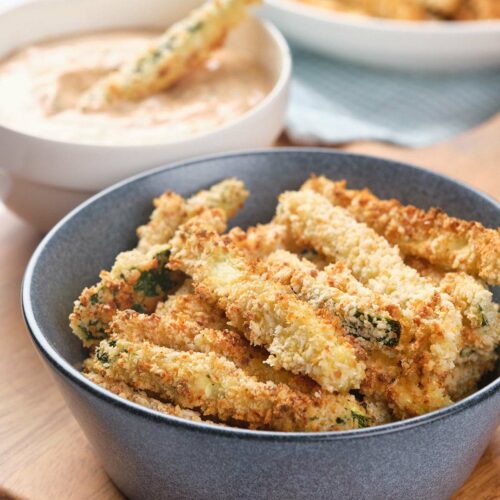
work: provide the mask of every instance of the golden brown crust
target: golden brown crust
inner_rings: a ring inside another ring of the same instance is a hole
[[[230,324],[243,333],[253,344],[265,346],[272,355],[267,361],[275,367],[287,369],[295,373],[309,376],[327,390],[345,390],[358,387],[363,375],[363,365],[356,357],[355,350],[346,338],[338,320],[332,317],[326,320],[319,317],[312,308],[292,295],[287,288],[276,283],[267,282],[260,276],[257,267],[239,251],[234,245],[218,235],[207,221],[193,218],[179,229],[172,243],[172,253],[169,266],[173,269],[181,269],[193,278],[197,293],[218,304],[230,320]]]
[[[119,254],[111,271],[102,271],[100,283],[83,291],[71,317],[71,326],[87,347],[92,347],[92,357],[85,362],[86,377],[121,396],[155,410],[190,419],[208,418],[250,428],[313,431],[350,429],[418,415],[442,407],[474,391],[480,377],[494,366],[500,335],[500,317],[490,291],[482,282],[463,272],[450,272],[421,258],[406,254],[404,262],[399,250],[365,224],[358,222],[351,210],[365,210],[365,205],[356,206],[360,193],[322,179],[309,180],[302,191],[282,194],[277,215],[271,222],[243,231],[237,227],[224,236],[227,218],[235,214],[248,194],[241,181],[230,178],[186,200],[171,192],[159,197],[149,223],[139,230],[140,248]],[[336,206],[315,191],[316,183],[335,192]],[[357,387],[356,399],[346,391]],[[179,276],[174,290],[171,276]]]
[[[102,271],[100,274],[101,282],[89,288],[85,288],[74,305],[73,311],[69,318],[72,331],[80,338],[84,346],[89,347],[96,344],[107,335],[108,326],[114,315],[118,310],[132,309],[148,313],[153,312],[159,302],[165,299],[169,293],[174,292],[184,278],[182,274],[166,269],[169,253],[166,246],[152,246],[146,254],[136,250],[121,253],[118,257],[111,271]]]
[[[177,228],[184,222],[190,218],[200,214],[203,210],[214,208],[222,210],[228,219],[236,215],[242,207],[249,194],[241,180],[234,178],[229,178],[213,185],[210,189],[200,191],[187,200],[169,190],[153,201],[155,208],[151,215],[148,223],[138,228],[137,233],[139,240],[137,248],[146,252],[152,245],[165,244],[172,238]]]
[[[278,209],[277,221],[288,225],[291,234],[299,242],[309,245],[329,258],[343,263],[367,287],[386,296],[401,308],[401,338],[397,349],[401,354],[402,374],[391,389],[395,410],[406,416],[427,412],[449,403],[444,386],[444,380],[453,368],[457,354],[461,327],[460,316],[446,294],[441,293],[413,269],[405,265],[398,251],[366,225],[358,222],[344,209],[333,205],[324,197],[310,190],[281,194]],[[413,391],[408,394],[409,387]]]
[[[86,361],[86,369],[112,379],[126,383],[137,389],[148,391],[183,407],[200,411],[204,416],[217,418],[223,421],[234,421],[247,424],[252,428],[266,428],[281,431],[310,431],[335,430],[365,426],[369,420],[365,410],[351,395],[308,395],[294,391],[284,384],[262,383],[247,375],[230,361],[214,353],[180,352],[146,343],[135,343],[116,338],[101,343],[94,357]]]
[[[226,241],[230,242],[244,252],[249,255],[255,258],[259,258],[264,257],[275,251],[280,249],[289,250],[295,249],[295,246],[288,233],[286,226],[272,222],[267,224],[259,224],[244,231],[238,227],[233,228],[225,237]]]
[[[159,412],[193,421],[202,422],[201,416],[195,411],[182,408],[177,405],[161,401],[149,396],[146,392],[135,389],[123,382],[117,381],[95,372],[87,372],[83,375],[93,382],[121,397],[130,401]]]
[[[168,314],[140,314],[130,310],[119,312],[115,315],[109,329],[115,336],[135,342],[148,341],[157,345],[183,351],[214,352],[225,357],[247,373],[262,381],[272,381],[276,383],[284,383],[296,390],[311,393],[319,389],[317,385],[308,378],[299,376],[283,370],[276,370],[264,363],[269,354],[261,348],[252,346],[238,333],[230,329],[222,313],[210,306],[199,295],[192,294],[175,295],[169,298]]]
[[[366,223],[390,242],[397,245],[403,253],[423,258],[434,264],[450,270],[460,270],[478,277],[493,285],[500,284],[500,228],[488,229],[477,222],[461,220],[448,215],[440,209],[432,208],[426,211],[410,205],[402,205],[397,199],[381,200],[368,190],[347,190],[345,181],[333,182],[323,177],[316,177],[307,181],[302,188],[312,190],[324,196],[332,203],[347,209],[358,221]]]
[[[100,282],[93,286],[85,289],[75,303],[73,312],[70,316],[70,327],[86,347],[94,345],[107,335],[108,325],[117,311],[128,309],[149,313],[154,311],[158,303],[162,301],[180,285],[184,278],[183,274],[170,271],[165,267],[170,255],[168,242],[180,224],[191,217],[198,216],[203,218],[203,211],[208,208],[220,211],[223,216],[218,219],[217,231],[222,232],[226,229],[226,218],[236,214],[248,196],[248,192],[240,179],[228,178],[214,185],[208,190],[200,191],[186,201],[176,193],[168,192],[154,200],[155,208],[148,223],[138,228],[137,232],[139,240],[137,249],[121,253],[117,257],[112,269],[100,273]]]
[[[377,343],[382,346],[394,347],[399,342],[400,326],[398,319],[401,314],[399,307],[380,295],[365,287],[355,279],[345,266],[340,263],[327,267],[324,271],[320,271],[310,262],[284,250],[278,250],[269,255],[264,261],[263,268],[267,277],[289,287],[296,296],[312,305],[316,310],[325,311],[339,317],[347,334],[354,336],[355,338]]]
[[[173,236],[177,227],[187,218],[186,202],[182,197],[168,190],[160,196],[154,199],[153,202],[155,208],[150,217],[150,221],[146,224],[141,226],[137,229],[137,235],[139,239],[137,248],[146,252],[152,245],[167,243]]]

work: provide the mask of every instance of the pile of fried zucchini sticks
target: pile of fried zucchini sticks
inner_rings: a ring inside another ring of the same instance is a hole
[[[240,210],[249,194],[240,180],[229,178],[187,199],[169,190],[154,200],[155,208],[148,223],[138,228],[138,247],[118,255],[111,271],[101,271],[99,283],[83,290],[70,317],[71,328],[91,353],[82,370],[89,379],[120,396],[153,409],[184,418],[252,429],[287,431],[325,431],[364,428],[418,415],[447,406],[476,390],[479,379],[494,367],[500,335],[498,308],[487,285],[500,284],[500,232],[477,223],[452,218],[436,208],[426,211],[391,200],[381,200],[368,190],[349,190],[344,181],[335,182],[323,177],[311,177],[299,190],[281,193],[273,221],[243,230],[237,226],[227,232],[227,221]]]

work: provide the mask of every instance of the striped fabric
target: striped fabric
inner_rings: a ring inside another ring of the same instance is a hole
[[[500,70],[478,73],[438,75],[404,74],[386,70],[368,68],[330,59],[293,46],[294,65],[291,98],[287,122],[288,137],[299,143],[339,143],[357,140],[380,140],[413,147],[426,146],[449,138],[483,122],[490,117],[500,111]]]

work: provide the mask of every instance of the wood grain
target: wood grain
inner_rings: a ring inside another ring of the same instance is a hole
[[[121,495],[108,478],[79,427],[66,407],[48,372],[43,366],[24,328],[19,305],[20,282],[27,262],[40,237],[31,227],[0,207],[0,307],[2,348],[0,352],[0,468],[0,498],[18,497],[32,499],[120,499]],[[346,145],[342,149],[408,161],[451,176],[466,182],[497,198],[500,198],[500,115],[483,126],[449,142],[429,148],[413,150],[382,144],[365,143]],[[464,486],[454,495],[454,500],[477,499],[498,499],[500,495],[500,427],[476,469]]]

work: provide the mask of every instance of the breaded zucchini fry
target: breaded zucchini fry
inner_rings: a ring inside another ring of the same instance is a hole
[[[288,225],[291,233],[300,243],[311,246],[331,259],[343,262],[364,285],[376,292],[384,294],[401,307],[404,324],[398,349],[404,353],[403,366],[407,380],[400,379],[392,389],[395,401],[403,414],[417,414],[426,412],[449,403],[449,399],[444,392],[443,381],[453,368],[458,353],[461,325],[461,318],[448,296],[440,292],[414,270],[405,265],[396,248],[390,246],[388,242],[365,225],[357,222],[345,209],[331,205],[327,199],[309,190],[281,194],[277,220]],[[432,396],[417,395],[423,385]],[[409,399],[405,396],[409,388],[413,391]]]
[[[223,239],[214,228],[216,222],[194,218],[181,226],[172,241],[171,268],[187,272],[193,279],[197,293],[218,304],[225,312],[232,326],[245,334],[252,344],[264,346],[273,355],[266,361],[276,368],[285,368],[297,374],[308,375],[328,391],[343,391],[358,387],[364,375],[364,364],[357,359],[354,347],[346,337],[338,319],[333,317],[328,320],[320,318],[309,305],[299,300],[285,287],[277,283],[265,281],[256,268],[232,243]],[[218,212],[211,212],[216,218]]]
[[[133,309],[137,311],[149,313],[154,311],[158,302],[165,299],[167,295],[175,290],[184,278],[182,273],[174,272],[166,268],[170,253],[166,245],[158,245],[150,248],[147,253],[134,250],[119,254],[111,271],[102,271],[100,274],[101,282],[89,288],[85,288],[79,298],[75,303],[73,311],[69,318],[72,331],[81,339],[84,346],[89,347],[96,344],[107,335],[108,325],[116,311],[126,309]]]
[[[167,243],[173,236],[179,225],[208,208],[217,208],[223,211],[228,219],[234,216],[242,207],[249,194],[241,180],[234,178],[228,178],[214,185],[210,189],[201,191],[191,197],[187,201],[175,193],[167,192],[154,200],[155,209],[151,215],[150,220],[146,225],[141,226],[136,230],[139,238],[138,249],[145,251],[153,245]]]
[[[201,422],[202,420],[199,414],[193,410],[185,409],[173,404],[164,402],[149,396],[143,391],[135,389],[123,382],[113,380],[95,372],[87,372],[83,375],[93,382],[99,385],[105,389],[123,398],[156,411],[189,420]]]
[[[397,200],[381,200],[368,190],[348,190],[344,181],[333,182],[323,177],[316,177],[307,181],[302,188],[314,191],[326,197],[331,203],[345,208],[360,222],[365,223],[387,239],[392,244],[398,245],[403,253],[423,258],[434,264],[450,270],[459,270],[479,277],[488,283],[494,285],[500,284],[500,229],[487,229],[477,222],[471,222],[451,217],[439,209],[422,210],[411,205],[404,206]]]
[[[225,357],[247,373],[264,382],[269,381],[277,383],[285,383],[295,390],[310,393],[319,389],[315,383],[304,377],[293,374],[284,370],[276,370],[264,363],[268,355],[264,350],[252,346],[238,333],[227,328],[225,321],[222,325],[217,311],[215,308],[212,316],[201,310],[195,319],[190,319],[188,312],[182,312],[178,315],[161,317],[155,314],[147,315],[137,313],[133,311],[123,311],[116,314],[110,326],[110,330],[115,336],[135,342],[148,341],[157,345],[183,351],[214,352]],[[193,294],[184,296],[185,299],[198,304],[203,302],[199,296]],[[190,310],[196,308],[191,305]]]
[[[493,369],[497,358],[496,347],[500,340],[500,319],[498,311],[498,305],[493,302],[492,294],[482,282],[462,272],[445,272],[422,259],[411,258],[406,261],[426,277],[431,280],[436,287],[449,295],[455,306],[461,313],[463,326],[461,332],[459,347],[459,353],[455,361],[455,367],[446,380],[446,386],[451,398],[455,401],[460,399],[474,391],[480,378],[487,372]]]
[[[187,202],[187,217],[190,218],[200,214],[203,210],[215,208],[223,211],[227,220],[236,215],[241,208],[248,197],[249,193],[246,189],[244,183],[240,180],[236,178],[228,178],[213,185],[210,189],[201,191],[189,198]]]
[[[160,317],[183,324],[191,325],[195,322],[198,327],[197,332],[202,328],[224,329],[228,327],[226,318],[223,312],[218,309],[196,294],[191,280],[187,279],[183,285],[173,295],[169,296],[165,302],[159,303],[155,312]]]
[[[185,294],[182,289],[157,308],[157,312],[162,318],[162,328],[164,332],[159,341],[146,335],[139,340],[150,340],[159,345],[176,349],[204,352],[212,351],[224,356],[235,363],[238,367],[262,381],[271,381],[277,383],[285,383],[295,390],[309,393],[318,390],[318,385],[308,378],[294,374],[285,370],[275,369],[266,364],[267,352],[260,348],[251,346],[247,340],[238,333],[230,329],[224,314],[217,308],[212,306],[200,296],[195,294],[191,284],[189,284]],[[148,331],[152,332],[159,327],[151,326]],[[171,340],[173,336],[178,339],[180,337],[180,342]]]
[[[186,208],[182,208],[183,200],[175,194],[162,197],[148,224],[139,228],[139,249],[120,253],[110,272],[104,271],[100,273],[101,281],[92,287],[85,288],[75,304],[73,312],[70,316],[70,326],[86,347],[94,345],[106,336],[106,328],[117,310],[132,309],[141,312],[152,313],[155,309],[157,304],[162,301],[181,284],[185,276],[181,273],[174,273],[166,268],[170,253],[168,241],[178,225],[179,220],[185,220],[189,215],[203,217],[201,201],[205,199],[208,205],[219,205],[230,215],[235,213],[248,194],[240,180],[228,179],[215,185],[209,190],[198,193],[185,204]],[[219,217],[217,230],[223,232],[226,226],[224,217]],[[166,215],[171,217],[166,223],[161,218]],[[164,241],[164,244],[152,244],[156,241]],[[167,206],[162,206],[163,201]]]
[[[179,195],[170,191],[168,191],[153,200],[154,208],[148,223],[137,228],[137,235],[139,239],[137,248],[142,251],[147,251],[151,246],[159,244],[165,244],[171,239],[179,225],[180,225],[187,219],[186,201]]]
[[[174,84],[190,71],[208,58],[212,51],[222,45],[229,31],[240,23],[245,16],[247,7],[260,0],[210,0],[190,13],[186,18],[174,24],[143,53],[100,81],[83,96],[81,103],[83,109],[92,110],[100,109],[119,100],[137,100],[166,89]]]
[[[445,274],[439,285],[439,289],[450,296],[456,307],[462,314],[464,325],[474,330],[478,330],[478,334],[484,342],[489,337],[494,343],[500,341],[500,324],[498,320],[498,305],[493,302],[493,297],[491,291],[478,280],[462,272],[453,272]]]
[[[323,394],[317,397],[294,391],[284,384],[264,383],[246,374],[232,362],[214,353],[180,352],[168,348],[155,346],[147,342],[135,343],[122,339],[114,338],[101,342],[93,358],[86,361],[86,368],[117,381],[125,382],[137,389],[148,391],[183,407],[200,411],[205,417],[215,417],[223,421],[234,421],[247,424],[252,428],[274,429],[280,431],[321,431],[347,429],[367,426],[370,422],[365,409],[350,395],[333,395]]]
[[[264,257],[279,249],[288,250],[295,247],[289,236],[286,226],[271,222],[267,224],[259,224],[244,231],[240,227],[236,227],[230,230],[228,234],[224,236],[229,241],[252,257],[257,258]]]
[[[500,320],[498,314],[498,305],[494,302],[492,293],[483,282],[462,272],[444,272],[431,264],[421,259],[411,259],[409,263],[436,286],[440,291],[449,295],[455,306],[461,313],[463,326],[461,339],[461,348],[494,350],[496,345],[500,340]]]
[[[202,352],[213,352],[225,357],[234,363],[246,373],[264,382],[270,381],[276,384],[285,384],[293,390],[311,394],[320,390],[319,386],[309,378],[291,373],[291,372],[281,369],[274,369],[265,363],[268,353],[263,349],[255,346],[251,346],[249,342],[237,332],[228,329],[222,330],[204,329],[195,337],[194,342],[197,351]]]
[[[496,349],[500,341],[500,320],[498,310],[498,305],[493,302],[492,293],[478,280],[462,272],[445,273],[439,284],[439,289],[450,295],[453,302],[462,315],[463,326],[460,339],[460,351],[455,363],[455,367],[447,380],[447,389],[454,400],[460,399],[475,390],[478,382],[483,374],[493,369],[497,358]]]
[[[348,334],[368,341],[391,347],[398,344],[401,330],[401,325],[397,319],[401,313],[398,306],[384,301],[382,297],[360,284],[345,267],[340,265],[330,266],[327,271],[321,272],[311,263],[289,252],[279,249],[264,260],[266,272],[270,278],[290,287],[299,298],[306,301],[316,309],[324,309],[340,318],[343,326]],[[343,282],[341,288],[335,287],[331,282],[336,279]],[[331,274],[333,280],[328,280]]]

